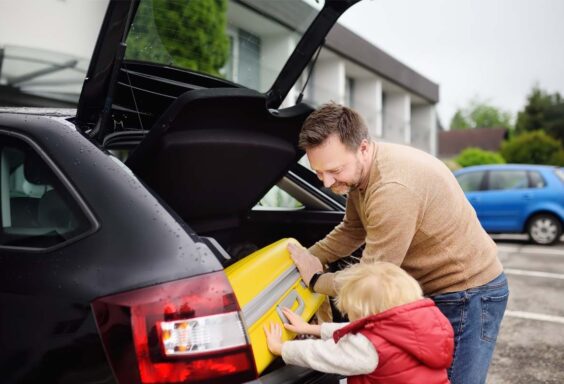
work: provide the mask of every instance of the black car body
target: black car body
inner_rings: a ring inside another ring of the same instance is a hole
[[[72,110],[5,108],[0,111],[0,211],[2,223],[0,230],[0,338],[2,383],[75,383],[264,382],[312,382],[327,379],[314,371],[275,364],[269,372],[257,379],[249,344],[242,343],[190,357],[164,356],[159,349],[161,334],[153,325],[157,317],[170,321],[218,316],[228,325],[241,320],[227,316],[240,310],[222,268],[252,251],[285,237],[294,237],[307,246],[320,238],[341,220],[345,201],[321,189],[314,175],[296,162],[303,154],[297,148],[297,133],[312,108],[304,103],[280,110],[280,104],[340,14],[356,1],[327,1],[268,92],[262,93],[213,77],[168,66],[124,60],[125,38],[139,3],[135,1],[110,1],[76,112]],[[305,204],[297,210],[251,209],[275,183]],[[124,166],[115,153],[129,153]]]

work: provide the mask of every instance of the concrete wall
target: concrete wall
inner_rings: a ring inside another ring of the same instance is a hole
[[[416,105],[411,108],[412,144],[413,146],[423,150],[436,156],[437,154],[436,109],[431,105]]]
[[[383,123],[382,119],[383,115],[382,106],[382,84],[380,80],[376,78],[371,79],[355,79],[354,96],[353,95],[354,103],[353,107],[364,117],[369,129],[370,136],[374,138],[378,138],[382,137],[383,127]]]
[[[411,144],[411,116],[410,95],[406,93],[385,93],[383,108],[384,117],[383,118],[383,138],[387,141],[403,144]]]

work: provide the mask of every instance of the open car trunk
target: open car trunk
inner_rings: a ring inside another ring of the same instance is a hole
[[[248,212],[273,185],[280,179],[302,154],[296,148],[298,133],[303,122],[312,109],[302,103],[286,110],[268,111],[265,107],[264,95],[245,89],[203,89],[187,92],[175,100],[127,160],[127,165],[165,200],[182,218],[195,227],[220,227],[235,221]]]
[[[82,93],[77,114],[77,126],[107,149],[128,149],[127,166],[201,237],[210,237],[218,241],[231,257],[221,260],[237,295],[246,289],[237,286],[234,270],[243,271],[243,281],[252,279],[252,266],[237,267],[246,263],[259,263],[270,254],[263,249],[281,239],[293,237],[306,247],[321,238],[341,220],[343,212],[342,203],[307,206],[296,210],[253,210],[261,198],[293,169],[304,153],[297,146],[299,132],[303,122],[314,109],[303,102],[280,110],[280,105],[340,15],[357,0],[325,0],[325,5],[304,34],[269,90],[263,93],[220,79],[169,66],[125,59],[126,38],[130,23],[134,20],[138,2],[111,1]],[[273,295],[292,307],[308,296],[306,316],[310,318],[320,302],[319,297],[304,286],[283,245],[272,261],[277,265],[290,263],[282,273],[291,275],[291,284]],[[274,268],[267,263],[257,272],[267,277],[264,287],[255,286],[257,300],[240,300],[244,314],[247,306],[269,301],[261,299],[260,293],[288,279],[269,274]],[[262,351],[254,353],[260,372],[270,362],[256,356],[264,354],[264,338],[251,335]],[[267,2],[242,0],[234,3],[264,7]],[[315,194],[322,194],[310,179],[304,183]],[[260,318],[265,321],[280,315],[270,312]],[[250,334],[254,324],[246,324]],[[281,2],[273,1],[273,6],[280,7]]]
[[[166,5],[149,0],[111,1],[94,52],[80,98],[76,121],[78,127],[106,148],[129,148],[127,165],[200,235],[212,235],[228,249],[261,247],[284,237],[294,237],[307,246],[324,235],[341,217],[342,209],[328,209],[332,214],[320,216],[313,206],[296,212],[259,212],[251,210],[266,193],[283,178],[303,154],[297,147],[299,129],[313,108],[301,102],[284,109],[279,108],[341,14],[360,0],[316,0],[314,5],[308,1],[292,0],[286,2],[255,0],[234,0],[229,2],[236,14],[262,15],[261,29],[275,20],[299,39],[291,55],[287,46],[273,44],[268,51],[287,51],[280,56],[271,57],[269,64],[280,68],[271,86],[263,93],[219,77],[213,73],[195,71],[172,66],[176,62],[158,59],[163,52],[172,60],[165,43],[172,37],[160,34],[157,14],[158,8]],[[128,54],[128,45],[139,48],[139,41],[151,41],[149,45],[135,54]],[[173,7],[158,15],[164,17],[179,10]],[[280,34],[279,26],[268,32]],[[269,67],[257,69],[263,72],[274,70]],[[180,19],[189,23],[191,19],[180,15]],[[201,28],[199,23],[183,27]],[[198,56],[185,58],[197,61]]]
[[[245,89],[216,89],[188,91],[173,102],[138,147],[132,152],[127,161],[127,165],[171,206],[198,234],[214,237],[236,258],[284,237],[294,237],[306,245],[320,237],[340,219],[339,215],[325,225],[321,222],[317,231],[311,228],[316,219],[302,211],[251,211],[270,188],[278,182],[303,153],[297,149],[296,141],[301,124],[313,109],[303,103],[284,110],[268,111],[265,107],[264,95]]]

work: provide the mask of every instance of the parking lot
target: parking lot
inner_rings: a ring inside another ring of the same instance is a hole
[[[564,383],[564,301],[562,297],[564,290],[564,242],[552,247],[546,247],[530,245],[519,237],[499,237],[495,239],[498,244],[501,258],[510,284],[510,298],[487,381],[488,384],[505,384]]]

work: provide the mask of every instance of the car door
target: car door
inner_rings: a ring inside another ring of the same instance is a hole
[[[482,196],[485,185],[485,179],[486,171],[481,170],[477,171],[470,171],[457,174],[456,178],[463,191],[465,192],[467,198],[473,207],[480,221],[485,229],[482,203]]]
[[[498,170],[490,170],[486,177],[486,190],[480,193],[480,200],[481,222],[485,229],[490,232],[520,232],[528,205],[534,198],[535,190],[531,188],[528,175],[525,169],[502,169]]]

